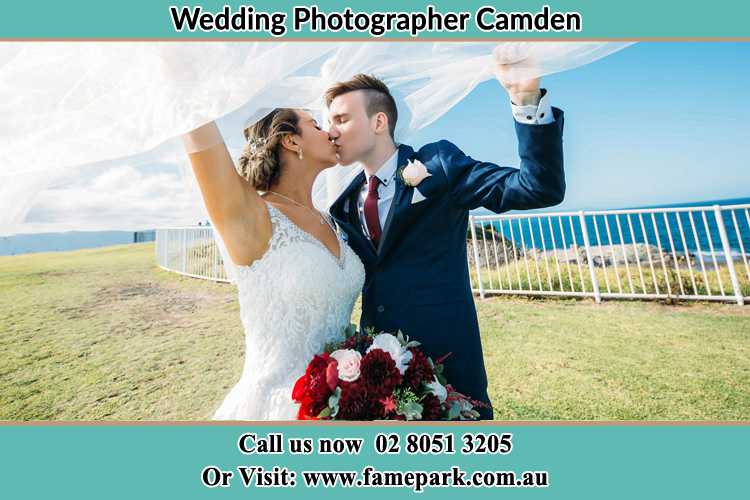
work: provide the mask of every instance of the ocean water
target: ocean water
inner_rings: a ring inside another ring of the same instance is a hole
[[[65,251],[131,243],[143,241],[153,241],[153,232],[149,231],[135,233],[131,231],[101,231],[79,232],[73,232],[26,234],[22,234],[0,237],[0,256],[40,252]]]
[[[703,213],[694,211],[691,217],[688,213],[644,215],[642,219],[637,215],[610,215],[585,218],[591,245],[614,245],[638,243],[647,243],[656,246],[658,240],[663,250],[683,253],[687,251],[697,256],[710,256],[712,247],[717,256],[723,255],[723,247],[713,211]],[[153,232],[149,231],[135,233],[131,231],[98,231],[94,232],[78,232],[23,234],[0,237],[0,256],[37,252],[73,250],[153,240]],[[582,227],[578,217],[544,217],[540,219],[526,219],[493,223],[494,228],[519,246],[538,249],[567,248],[573,244],[584,245]],[[736,258],[744,251],[745,255],[750,255],[750,210],[736,209],[733,217],[731,211],[723,211],[722,216],[727,234],[731,254]],[[687,207],[750,204],[750,197],[740,198],[632,208]],[[482,209],[473,211],[473,215],[492,215],[489,211]]]
[[[629,214],[586,216],[586,226],[591,245],[611,245],[647,243],[654,246],[660,244],[663,250],[681,253],[688,252],[696,256],[709,257],[713,251],[717,256],[725,255],[714,211],[710,210],[663,214]],[[538,249],[567,248],[573,244],[584,245],[582,225],[578,216],[570,217],[544,217],[540,219],[519,219],[492,223],[494,228],[517,245]],[[740,257],[744,249],[745,255],[750,255],[750,209],[722,210],[722,215],[731,254],[735,258]],[[630,207],[639,208],[698,207],[717,205],[729,205],[750,204],[750,197],[645,207]],[[492,214],[485,210],[477,210],[473,215],[487,215]]]

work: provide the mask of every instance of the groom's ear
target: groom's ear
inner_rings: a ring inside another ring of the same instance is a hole
[[[375,133],[380,134],[389,134],[389,126],[387,114],[383,112],[378,112],[373,116],[372,121]]]

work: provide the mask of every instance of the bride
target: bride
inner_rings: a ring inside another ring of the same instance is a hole
[[[322,130],[310,114],[302,110],[277,108],[244,131],[247,143],[236,168],[215,123],[211,122],[183,135],[183,141],[210,217],[226,247],[230,262],[224,263],[236,277],[242,322],[245,332],[245,361],[241,378],[213,415],[214,420],[287,420],[296,418],[297,406],[290,397],[294,383],[305,371],[308,361],[329,342],[337,339],[349,324],[354,303],[363,286],[365,271],[358,257],[344,241],[329,218],[313,208],[312,187],[317,174],[337,163],[336,147],[326,131]]]

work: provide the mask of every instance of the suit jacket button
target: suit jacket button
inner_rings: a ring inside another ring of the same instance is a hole
[[[380,305],[377,308],[377,312],[380,313],[384,312],[385,308],[384,306]]]

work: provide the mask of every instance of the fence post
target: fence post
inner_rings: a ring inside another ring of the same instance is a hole
[[[582,230],[587,260],[590,273],[595,301],[596,304],[601,303],[601,297],[599,285],[595,270],[590,244],[588,232],[586,224],[585,215],[583,211],[579,211],[579,218]]]
[[[182,260],[181,258],[182,269],[181,269],[183,273],[187,272],[187,229],[183,227],[182,234],[182,250],[181,248]]]
[[[481,300],[485,298],[484,289],[482,279],[479,262],[479,258],[476,235],[474,224],[474,220],[473,216],[469,216],[469,223],[471,232],[472,240],[472,245],[475,262],[475,266],[477,277],[479,291]]]
[[[213,268],[212,270],[214,279],[218,280],[219,276],[218,275],[218,248],[216,244],[216,241],[213,234],[215,228],[211,227],[209,230],[211,238],[212,258],[212,264]]]
[[[730,276],[730,281],[732,283],[738,305],[744,305],[744,301],[742,291],[737,278],[730,247],[726,231],[721,212],[721,209],[719,205],[714,205],[713,207],[715,218],[719,231],[725,257]]]

